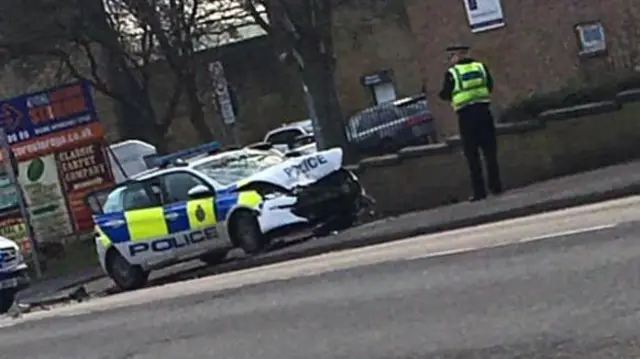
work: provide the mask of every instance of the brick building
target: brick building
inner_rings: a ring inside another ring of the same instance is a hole
[[[640,70],[640,2],[633,0],[600,1],[596,0],[573,1],[569,0],[546,1],[528,0],[515,1],[495,0],[474,0],[476,4],[501,4],[504,26],[490,31],[475,33],[471,31],[465,8],[465,0],[401,0],[395,1],[373,0],[352,0],[350,4],[338,9],[336,28],[336,41],[342,42],[338,56],[344,69],[337,74],[344,107],[348,109],[364,105],[363,96],[355,95],[359,75],[385,69],[395,70],[393,77],[399,93],[405,94],[418,90],[420,81],[424,81],[434,111],[444,133],[456,132],[453,117],[448,107],[436,98],[446,65],[443,50],[453,43],[465,43],[473,47],[473,55],[486,62],[491,69],[497,83],[495,101],[498,108],[533,93],[551,91],[571,84],[591,82],[601,76],[628,70]],[[587,31],[601,30],[606,48],[593,54],[580,54],[579,29]],[[364,45],[357,46],[358,39],[364,38]]]

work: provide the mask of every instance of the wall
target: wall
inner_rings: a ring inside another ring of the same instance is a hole
[[[535,121],[499,126],[499,157],[504,184],[507,189],[522,186],[550,178],[588,170],[640,157],[640,122],[637,117],[640,112],[640,90],[619,95],[616,101],[607,102],[548,112]],[[363,160],[355,169],[365,187],[376,199],[382,215],[391,215],[434,207],[466,199],[470,194],[470,183],[465,160],[461,152],[458,139],[454,137],[442,144],[404,149],[397,154]],[[420,180],[412,180],[410,186],[403,186],[411,178]]]
[[[421,91],[423,83],[420,74],[415,40],[410,28],[403,0],[390,1],[382,0],[350,0],[341,2],[339,7],[335,10],[333,27],[334,45],[337,62],[337,67],[335,75],[338,92],[344,114],[347,115],[374,104],[374,100],[368,89],[362,86],[360,80],[361,76],[387,69],[392,69],[394,73],[393,77],[398,97],[415,94]]]
[[[427,81],[427,91],[433,100],[441,84],[445,64],[444,49],[452,44],[463,43],[471,45],[477,58],[486,62],[491,69],[496,80],[495,101],[499,106],[534,92],[542,92],[556,89],[570,82],[585,82],[601,74],[640,66],[640,2],[633,0],[589,0],[579,1],[561,0],[540,2],[536,0],[501,1],[506,24],[504,28],[473,35],[469,29],[463,1],[437,0],[405,0],[410,23],[416,38],[419,61]],[[607,57],[581,60],[578,55],[577,41],[574,32],[574,27],[578,22],[600,20],[605,28],[609,52]],[[444,120],[444,130],[450,134],[456,131],[452,114],[448,107],[440,101],[432,101],[437,118]]]

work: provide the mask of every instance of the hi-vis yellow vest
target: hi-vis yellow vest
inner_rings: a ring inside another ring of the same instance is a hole
[[[479,62],[473,62],[464,64],[457,64],[453,66],[448,70],[454,80],[454,91],[453,89],[451,104],[454,110],[456,111],[470,104],[481,102],[490,102],[490,92],[487,83],[487,75],[483,64]]]

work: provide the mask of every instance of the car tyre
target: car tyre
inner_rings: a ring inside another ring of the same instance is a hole
[[[123,290],[135,290],[144,287],[148,281],[149,272],[145,271],[138,265],[132,265],[114,248],[112,248],[107,255],[106,265],[108,274],[118,287]]]
[[[357,220],[357,216],[353,213],[346,213],[343,215],[338,219],[336,221],[333,227],[335,231],[343,231],[352,227],[356,224]]]
[[[15,300],[16,292],[12,290],[9,290],[5,291],[0,291],[0,314],[4,314],[4,313],[8,312],[13,305]]]
[[[261,230],[256,216],[253,212],[246,210],[241,210],[233,215],[230,222],[230,234],[232,242],[238,247],[240,247],[247,254],[256,254],[261,252],[268,247],[270,241],[269,237],[264,235]]]
[[[229,251],[227,250],[224,250],[220,251],[215,251],[207,253],[199,257],[200,260],[208,265],[215,265],[219,264],[225,260]]]

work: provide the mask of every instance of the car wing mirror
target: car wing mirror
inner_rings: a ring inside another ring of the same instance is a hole
[[[196,186],[190,189],[187,193],[188,197],[191,199],[197,199],[209,197],[213,197],[215,194],[213,190],[204,185],[196,185]]]

